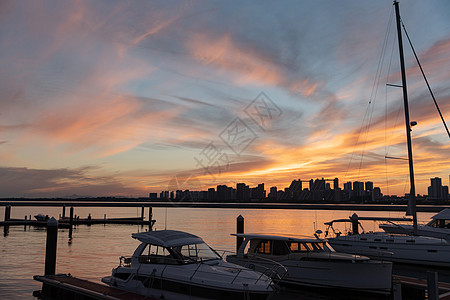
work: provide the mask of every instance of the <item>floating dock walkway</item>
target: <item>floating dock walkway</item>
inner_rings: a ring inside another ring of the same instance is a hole
[[[43,283],[43,287],[41,291],[36,291],[32,294],[36,297],[44,299],[66,299],[89,300],[157,300],[156,298],[145,296],[130,292],[111,287],[103,284],[97,283],[63,274],[58,275],[34,276],[34,279]]]
[[[145,220],[140,217],[134,218],[106,218],[96,219],[82,218],[73,219],[73,226],[82,225],[107,224],[117,224],[140,225],[153,225],[155,222],[155,220]],[[45,220],[14,219],[9,219],[8,221],[0,221],[0,226],[26,226],[47,227],[47,221]],[[68,218],[58,219],[58,228],[70,228],[70,221]]]

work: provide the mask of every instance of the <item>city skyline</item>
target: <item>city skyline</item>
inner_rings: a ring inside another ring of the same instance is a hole
[[[12,1],[1,4],[0,21],[0,79],[0,197],[61,197],[72,195],[141,197],[151,192],[172,189],[202,190],[212,186],[245,182],[253,187],[264,181],[267,186],[288,186],[293,178],[340,178],[340,182],[375,181],[384,193],[401,195],[410,192],[407,161],[385,157],[405,158],[406,150],[401,90],[385,85],[401,83],[393,29],[386,34],[393,6],[391,0],[366,2],[346,0],[342,1],[286,1],[281,5],[270,2],[158,2],[126,3],[119,1],[71,2]],[[450,2],[442,0],[428,2],[405,0],[400,2],[402,18],[445,118],[448,124],[450,107],[450,18]],[[431,177],[440,177],[444,186],[449,181],[450,143],[409,48],[405,44],[405,51],[411,120],[418,121],[412,132],[417,194],[427,194]],[[380,58],[387,67],[379,70]]]
[[[357,181],[344,182],[341,189],[338,177],[331,179],[318,178],[306,180],[294,179],[288,187],[266,186],[265,188],[265,183],[259,183],[256,187],[252,187],[244,182],[236,183],[235,187],[219,184],[215,187],[210,187],[206,190],[188,190],[190,189],[163,190],[158,193],[154,192],[149,193],[150,200],[164,200],[193,201],[198,200],[203,201],[220,202],[229,201],[246,202],[252,200],[260,200],[267,199],[277,201],[318,201],[323,200],[329,202],[345,202],[350,200],[357,201],[363,199],[373,201],[381,200],[385,197],[392,199],[391,197],[409,199],[409,194],[399,195],[384,195],[379,186],[374,186],[374,182],[370,181],[363,182]],[[431,184],[428,188],[428,194],[416,194],[417,197],[432,200],[446,201],[450,198],[449,191],[449,187],[442,184],[442,179],[438,177],[429,178]]]

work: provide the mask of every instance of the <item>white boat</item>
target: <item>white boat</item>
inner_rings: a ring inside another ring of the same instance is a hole
[[[418,225],[417,230],[417,235],[439,238],[443,239],[450,240],[450,209],[446,208],[430,218],[432,219],[426,224],[424,225]],[[379,227],[388,233],[395,234],[412,234],[414,231],[413,225],[397,223],[391,223],[380,224]]]
[[[271,279],[261,273],[224,261],[220,255],[206,244],[201,238],[185,232],[170,230],[160,230],[132,234],[133,238],[138,239],[141,243],[131,257],[121,257],[119,266],[112,271],[112,275],[102,278],[102,282],[115,287],[147,296],[169,300],[175,299],[266,299],[274,292],[274,285]]]
[[[236,254],[227,256],[227,261],[257,270],[262,271],[268,268],[274,269],[280,264],[286,268],[287,274],[279,273],[280,283],[308,286],[315,286],[333,288],[340,288],[372,292],[389,293],[391,289],[392,275],[392,262],[370,260],[368,257],[337,252],[329,245],[325,239],[311,238],[295,238],[283,236],[254,234],[234,234],[244,239]]]
[[[408,234],[389,234],[385,232],[359,232],[358,227],[360,224],[359,220],[369,220],[378,221],[383,218],[358,217],[355,213],[353,216],[347,219],[341,219],[335,220],[325,223],[328,227],[325,234],[329,234],[330,230],[334,232],[335,238],[329,238],[329,242],[336,251],[364,255],[374,258],[403,263],[442,267],[450,267],[450,242],[447,240],[427,236]],[[353,223],[353,230],[346,234],[342,234],[333,227],[333,224],[342,222],[348,222]]]
[[[408,104],[408,97],[402,38],[402,27],[399,9],[399,3],[394,0],[397,28],[397,34],[400,60],[402,83],[403,97],[405,118],[407,147],[408,151],[409,173],[410,188],[407,215],[412,216],[412,232],[400,234],[389,234],[385,232],[370,233],[359,233],[358,229],[360,220],[378,219],[380,218],[360,218],[354,215],[348,219],[334,220],[325,224],[329,226],[336,233],[333,224],[337,222],[352,222],[353,231],[346,235],[338,234],[333,238],[329,238],[329,243],[338,251],[369,256],[375,258],[381,258],[404,263],[450,267],[450,242],[444,239],[427,236],[421,236],[417,223],[415,182],[414,177],[412,148],[411,129],[418,122],[410,122]],[[328,229],[325,233],[329,233]]]

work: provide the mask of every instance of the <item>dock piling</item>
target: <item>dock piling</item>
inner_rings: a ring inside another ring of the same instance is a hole
[[[65,203],[62,208],[63,209],[62,212],[62,218],[65,218],[66,214],[65,215],[66,209]]]
[[[10,206],[9,204],[5,206],[5,212],[4,221],[8,221],[10,220],[11,204]]]
[[[57,241],[58,221],[53,217],[47,221],[47,239],[46,243],[45,266],[45,275],[54,275],[56,268],[56,259]]]
[[[70,212],[69,227],[69,239],[72,239],[73,222],[73,206],[70,207]]]
[[[431,300],[439,300],[438,280],[438,274],[437,272],[427,271],[427,279],[428,299]]]
[[[237,229],[236,233],[238,234],[240,233],[244,233],[244,217],[241,215],[240,214],[237,218]],[[237,253],[240,247],[243,242],[243,237],[236,236],[236,251]]]
[[[143,204],[141,207],[141,216],[142,222],[144,219],[144,210],[145,208]]]
[[[153,229],[153,217],[152,210],[152,206],[149,206],[149,231],[152,231]]]
[[[358,216],[355,212],[351,217],[352,225],[352,233],[356,235],[359,234],[359,229],[358,225],[359,226]]]

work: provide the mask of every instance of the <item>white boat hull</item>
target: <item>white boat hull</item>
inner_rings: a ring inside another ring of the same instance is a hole
[[[282,278],[281,283],[285,283],[306,286],[317,286],[333,288],[340,288],[367,291],[370,292],[389,293],[391,289],[392,271],[392,264],[387,262],[375,261],[354,262],[350,261],[318,261],[296,260],[291,259],[287,260],[277,260],[277,262],[282,264],[289,272]],[[250,261],[244,257],[240,258],[235,255],[228,255],[227,261],[237,264],[254,266],[255,270],[261,271],[265,268],[269,269],[273,267],[271,263],[266,261],[262,261],[254,258]]]
[[[438,266],[445,267],[450,267],[450,245],[446,240],[433,238],[429,237],[390,235],[383,233],[369,233],[365,234],[342,236],[334,238],[330,238],[329,242],[336,251],[368,256],[372,258],[382,259],[397,262],[413,264]]]

